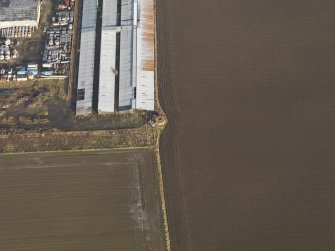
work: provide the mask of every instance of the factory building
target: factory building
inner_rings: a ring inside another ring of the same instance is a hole
[[[96,1],[88,0],[83,0],[83,14],[81,32],[80,50],[79,65],[78,76],[77,93],[76,114],[81,115],[92,113],[93,90],[94,76],[94,66],[95,50],[96,28],[97,10],[97,6]]]
[[[141,110],[154,110],[155,63],[154,52],[155,24],[154,26],[154,0],[121,0],[120,13],[118,13],[118,0],[103,0],[102,8],[101,37],[99,67],[99,71],[93,74],[99,74],[98,78],[94,78],[92,73],[94,66],[92,65],[88,69],[81,65],[79,60],[79,71],[77,101],[77,114],[87,114],[91,112],[93,100],[92,96],[97,95],[98,99],[97,106],[98,113],[108,113],[116,111],[124,111],[136,109]],[[93,40],[85,37],[83,42],[83,34],[81,37],[81,43],[90,43],[88,50],[98,48]],[[94,53],[90,52],[90,56],[91,60],[83,59],[87,63],[94,64]],[[80,58],[86,57],[87,51],[80,48]],[[85,85],[83,85],[83,73],[86,79],[91,77],[90,81],[85,81]],[[98,84],[97,93],[91,91],[96,84]],[[95,20],[96,12],[89,20]],[[84,0],[84,12],[86,3],[91,0]],[[98,79],[97,83],[93,83],[93,79]],[[87,104],[84,110],[82,103]],[[82,21],[86,18],[84,13]],[[89,89],[89,95],[85,95]],[[95,26],[92,23],[90,27]]]
[[[12,27],[19,27],[24,26],[37,27],[39,22],[40,16],[40,0],[0,0],[0,29]]]

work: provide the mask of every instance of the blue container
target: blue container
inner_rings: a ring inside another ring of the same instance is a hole
[[[53,72],[51,71],[43,71],[42,70],[41,75],[46,76],[52,76],[53,74]]]
[[[27,75],[28,71],[26,70],[19,70],[18,72],[17,70],[17,75]]]
[[[30,69],[32,70],[27,70],[25,71],[29,74],[32,74],[34,76],[38,75],[38,71],[36,70]]]

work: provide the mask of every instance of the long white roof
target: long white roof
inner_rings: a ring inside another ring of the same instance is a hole
[[[119,88],[119,109],[124,110],[135,108],[133,103],[134,92],[134,88],[136,85],[136,80],[132,77],[134,76],[133,72],[134,56],[136,53],[136,47],[137,46],[133,47],[135,37],[134,34],[135,31],[133,26],[134,6],[134,0],[121,0],[121,27],[127,27],[127,29],[122,29],[120,35],[120,65]]]
[[[95,42],[96,30],[97,8],[97,2],[93,0],[84,0],[83,5],[83,13],[81,33],[80,50],[79,60],[78,83],[78,90],[84,89],[84,100],[77,100],[76,114],[87,114],[92,112],[93,86],[94,74]]]
[[[117,0],[110,0],[108,1],[103,1],[102,27],[101,42],[99,84],[98,112],[114,112],[115,96],[115,75],[117,71],[115,66],[116,60],[116,31],[110,28],[116,26],[117,22]]]
[[[132,76],[133,68],[133,53],[132,40],[133,30],[124,30],[121,32],[120,45],[120,65],[119,88],[119,105],[120,109],[132,109],[133,91],[133,74]]]
[[[137,82],[136,109],[150,110],[154,110],[154,100],[155,92],[154,94],[155,78],[155,57],[154,53],[155,41],[154,42],[155,36],[154,11],[154,4],[153,0],[141,0],[140,12],[137,33]]]
[[[115,94],[115,79],[116,69],[115,65],[116,61],[116,33],[112,31],[106,31],[102,30],[102,38],[100,60],[100,67],[99,90],[98,112],[114,112]]]

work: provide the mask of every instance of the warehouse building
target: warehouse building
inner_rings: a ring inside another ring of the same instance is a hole
[[[154,110],[155,63],[154,52],[154,40],[155,36],[154,15],[154,0],[121,0],[120,13],[118,13],[118,0],[104,0],[102,6],[101,39],[99,59],[99,72],[93,72],[94,66],[94,54],[92,50],[98,50],[92,34],[90,40],[82,34],[81,39],[81,44],[87,45],[87,50],[83,51],[82,45],[80,51],[79,71],[77,101],[77,114],[89,114],[92,110],[94,96],[98,96],[97,109],[98,113],[108,113],[116,111],[141,110]],[[84,0],[84,4],[83,27],[84,27],[84,20],[89,14],[85,16],[85,6],[88,0]],[[96,11],[93,16],[88,19],[95,21]],[[92,75],[99,74],[97,79]],[[95,27],[93,23],[88,26]],[[91,92],[96,89],[98,93]],[[90,63],[89,70],[86,66]],[[82,27],[82,33],[86,31]],[[89,53],[90,57],[84,56]],[[98,80],[94,84],[94,79]],[[98,84],[98,88],[93,87]]]
[[[39,23],[40,15],[40,0],[0,0],[0,29],[4,28],[25,26],[37,27]]]

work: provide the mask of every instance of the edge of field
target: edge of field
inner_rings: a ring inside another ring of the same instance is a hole
[[[163,177],[161,162],[159,151],[159,136],[157,139],[157,145],[150,147],[128,147],[112,148],[90,149],[77,150],[55,151],[41,151],[40,153],[46,154],[51,153],[62,153],[60,152],[68,153],[79,152],[77,153],[84,152],[102,152],[106,151],[115,153],[128,152],[139,150],[149,151],[153,154],[154,166],[154,175],[158,181],[157,186],[157,190],[159,198],[159,203],[161,220],[160,228],[161,226],[163,245],[166,251],[171,251],[170,238],[167,217],[166,205],[164,188]],[[33,154],[37,154],[36,150],[35,152],[14,152],[0,153],[0,155],[12,155]]]
[[[169,228],[168,223],[168,219],[166,205],[165,192],[164,187],[163,174],[160,155],[160,137],[165,128],[166,124],[168,123],[168,119],[160,103],[159,95],[158,78],[158,62],[157,53],[158,49],[157,36],[158,32],[157,25],[157,0],[154,0],[154,24],[155,30],[154,43],[155,49],[154,47],[155,69],[155,87],[156,107],[157,111],[158,109],[159,114],[163,116],[165,120],[165,124],[161,128],[156,139],[156,144],[154,150],[156,156],[155,161],[156,161],[155,165],[157,169],[159,182],[160,203],[163,225],[163,232],[165,236],[164,241],[165,239],[165,246],[167,251],[171,251],[171,242]]]

